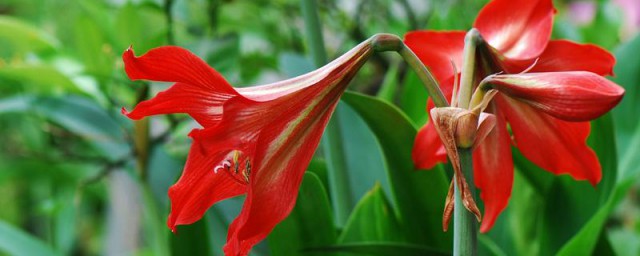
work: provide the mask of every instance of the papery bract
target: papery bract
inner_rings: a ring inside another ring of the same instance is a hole
[[[224,250],[226,255],[246,255],[254,245],[265,238],[275,226],[287,216],[294,206],[303,174],[311,159],[326,125],[339,99],[351,79],[371,53],[370,42],[366,41],[326,66],[308,74],[274,84],[236,89],[230,86],[222,76],[193,54],[182,48],[169,46],[154,49],[142,56],[136,58],[131,48],[123,54],[126,72],[132,80],[142,79],[158,81],[175,82],[173,86],[149,100],[139,103],[131,112],[123,111],[129,118],[138,119],[151,115],[174,113],[187,113],[204,127],[193,130],[190,135],[193,141],[182,177],[168,190],[171,201],[171,213],[166,224],[175,231],[177,225],[190,224],[200,219],[209,207],[218,201],[243,194],[247,195],[241,213],[230,225],[226,244]]]

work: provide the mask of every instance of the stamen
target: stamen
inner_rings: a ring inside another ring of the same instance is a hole
[[[214,173],[217,174],[219,170],[225,171],[234,180],[239,183],[244,184],[248,184],[250,179],[251,168],[251,164],[250,160],[247,155],[243,154],[242,151],[237,150],[233,150],[227,154],[226,159],[214,168]],[[240,165],[243,161],[245,162],[244,166]]]
[[[249,160],[247,160],[245,166],[245,170],[243,171],[243,175],[246,182],[249,183],[249,181],[251,170],[251,165]]]
[[[238,174],[239,170],[239,160],[240,152],[238,150],[234,150],[233,153],[234,153],[233,156],[234,170],[235,174]]]

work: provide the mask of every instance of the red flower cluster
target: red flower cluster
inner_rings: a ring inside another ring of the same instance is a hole
[[[555,10],[551,0],[493,0],[482,9],[474,24],[484,41],[477,53],[478,81],[484,79],[477,90],[499,90],[486,110],[496,116],[496,126],[474,152],[474,178],[485,206],[485,217],[481,226],[482,233],[490,230],[498,216],[507,205],[512,189],[514,167],[511,152],[511,144],[515,145],[527,158],[540,167],[555,174],[568,174],[578,180],[587,180],[595,185],[601,180],[601,168],[596,153],[585,144],[591,128],[588,121],[605,113],[620,101],[624,93],[622,88],[602,77],[611,74],[615,59],[610,53],[596,46],[579,44],[564,40],[550,40]],[[465,31],[414,31],[406,35],[405,42],[432,71],[446,96],[452,96],[453,85],[456,75],[451,67],[451,61],[462,68]],[[432,122],[428,122],[418,133],[413,151],[413,159],[418,168],[429,169],[438,163],[446,161],[447,154]],[[434,107],[430,100],[428,110]],[[508,123],[512,133],[507,128]]]

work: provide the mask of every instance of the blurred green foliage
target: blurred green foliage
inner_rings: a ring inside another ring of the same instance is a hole
[[[120,54],[131,45],[139,55],[156,46],[172,44],[188,48],[223,74],[234,85],[241,86],[267,83],[298,75],[313,69],[304,36],[299,0],[129,0],[3,0],[0,5],[0,195],[0,252],[12,255],[221,255],[228,225],[238,213],[243,199],[237,197],[216,205],[196,224],[179,228],[179,235],[173,235],[164,223],[170,209],[166,191],[179,176],[190,145],[187,133],[197,125],[185,116],[151,117],[145,155],[134,144],[134,127],[145,127],[121,116],[120,107],[131,107],[138,101],[168,87],[163,83],[131,82],[124,73]],[[415,75],[393,54],[375,55],[357,76],[339,107],[348,169],[349,193],[341,196],[350,198],[352,211],[345,226],[335,226],[326,167],[321,155],[314,159],[304,179],[296,207],[289,218],[279,225],[265,242],[254,248],[252,255],[450,255],[451,233],[442,233],[440,221],[451,167],[445,164],[426,172],[415,172],[409,156],[416,130],[426,122],[425,101],[427,96]],[[640,82],[640,36],[620,35],[623,13],[613,0],[597,0],[593,19],[586,23],[573,22],[572,1],[555,1],[558,12],[553,37],[595,43],[615,52],[618,62],[613,79],[628,90],[623,102],[614,112],[593,122],[589,144],[596,150],[603,167],[603,181],[595,188],[564,176],[554,176],[537,168],[514,149],[517,172],[511,202],[492,231],[479,237],[482,255],[609,255],[638,255],[640,251],[640,211],[637,192],[640,161],[640,91],[635,88]],[[468,29],[485,1],[354,0],[320,0],[320,12],[329,58],[337,56],[371,35],[382,32],[401,35],[413,29]],[[147,158],[146,170],[135,164],[139,156]]]

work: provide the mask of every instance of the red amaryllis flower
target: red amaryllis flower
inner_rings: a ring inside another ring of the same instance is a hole
[[[601,168],[597,156],[585,143],[591,129],[588,121],[604,113],[617,104],[624,93],[623,89],[601,77],[611,74],[615,59],[610,53],[594,45],[580,44],[564,40],[550,40],[554,11],[552,0],[493,0],[482,9],[474,24],[485,41],[476,54],[480,79],[493,73],[502,72],[506,75],[491,76],[479,90],[498,89],[498,93],[486,110],[496,116],[496,126],[474,152],[474,178],[485,206],[485,216],[480,229],[482,233],[490,230],[500,212],[504,210],[511,194],[513,179],[513,163],[510,146],[512,142],[528,159],[542,168],[555,174],[568,174],[578,180],[587,180],[595,185],[601,178]],[[465,31],[414,31],[405,35],[405,42],[432,71],[447,96],[451,95],[455,75],[450,62],[461,68]],[[432,123],[428,122],[418,133],[413,151],[413,159],[418,168],[428,169],[440,162],[446,161],[446,153]],[[533,64],[529,74],[518,74]],[[513,142],[507,128],[508,122],[513,135]],[[434,107],[429,99],[428,110]]]
[[[224,250],[227,255],[246,255],[254,245],[265,238],[275,226],[287,216],[294,206],[303,174],[310,161],[328,121],[339,99],[351,79],[371,53],[370,42],[366,41],[336,60],[322,68],[302,76],[273,84],[244,88],[234,88],[217,72],[200,59],[185,49],[170,46],[157,48],[139,57],[135,57],[132,49],[128,49],[123,56],[126,72],[132,80],[141,79],[159,81],[176,82],[173,86],[149,100],[140,103],[131,112],[123,111],[129,118],[138,119],[152,115],[172,113],[187,113],[205,128],[193,130],[190,135],[193,141],[182,176],[168,191],[171,202],[171,212],[167,224],[174,232],[177,225],[190,224],[200,219],[208,208],[218,201],[243,194],[247,195],[241,213],[230,225],[226,244]]]

